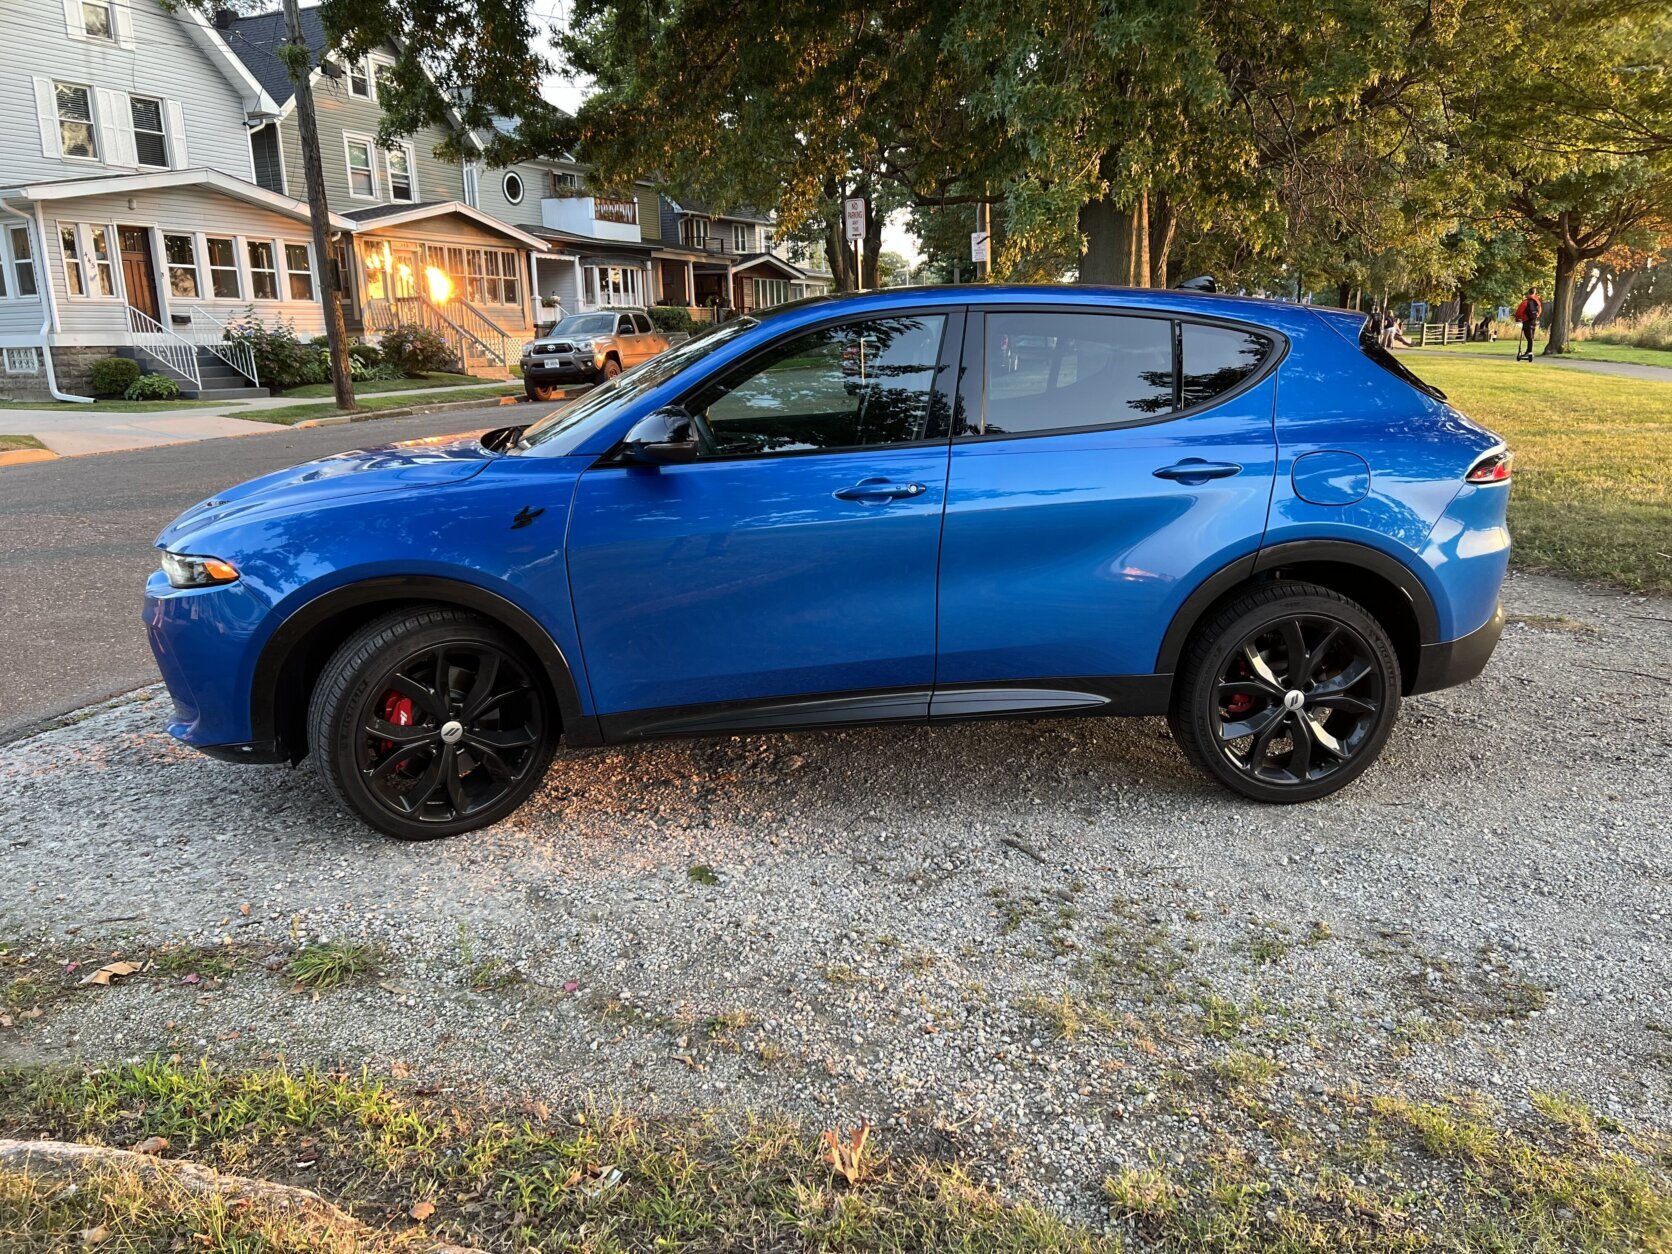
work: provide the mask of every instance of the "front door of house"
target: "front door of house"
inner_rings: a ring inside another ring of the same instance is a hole
[[[160,322],[160,312],[149,228],[122,225],[118,229],[123,273],[128,303]]]

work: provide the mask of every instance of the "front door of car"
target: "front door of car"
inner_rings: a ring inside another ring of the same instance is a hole
[[[1203,578],[1260,546],[1273,484],[1276,337],[1238,325],[1124,311],[1057,307],[996,309],[971,317],[965,357],[965,389],[952,451],[940,579],[936,715],[1073,705],[1064,694],[1100,695],[1100,686],[1075,680],[1151,674],[1171,615]],[[1104,687],[1101,696],[1131,700]]]
[[[701,454],[683,464],[632,465],[607,455],[581,476],[567,545],[573,602],[594,704],[611,738],[717,724],[773,726],[925,715],[934,672],[936,571],[947,471],[951,378],[961,339],[961,316],[942,311],[893,313],[791,332],[683,397],[701,435]]]

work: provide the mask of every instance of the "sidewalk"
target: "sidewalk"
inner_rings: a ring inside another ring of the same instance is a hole
[[[56,455],[71,456],[124,450],[223,437],[279,432],[290,429],[283,424],[253,420],[254,413],[320,403],[318,399],[279,396],[227,403],[220,406],[142,412],[102,411],[66,403],[47,408],[0,410],[0,432],[33,436]],[[446,386],[417,388],[369,395],[411,397],[415,405],[447,400],[446,394],[470,389]],[[482,380],[483,387],[493,384],[494,380]]]
[[[1533,363],[1521,363],[1550,365],[1592,373],[1672,383],[1672,368],[1660,366],[1631,363],[1573,360],[1557,357],[1536,356]],[[1416,347],[1400,351],[1439,357],[1483,359],[1510,362],[1514,360],[1500,353],[1456,351]]]

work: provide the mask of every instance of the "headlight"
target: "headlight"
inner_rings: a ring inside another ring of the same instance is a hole
[[[232,564],[216,557],[175,554],[164,550],[161,561],[162,568],[171,585],[176,588],[186,588],[210,586],[232,582],[239,578],[239,572]]]
[[[594,346],[594,341],[590,339],[576,339],[572,342],[576,349],[582,351],[591,351]]]

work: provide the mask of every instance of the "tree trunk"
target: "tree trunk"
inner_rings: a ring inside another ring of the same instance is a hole
[[[1570,305],[1569,320],[1570,327],[1578,326],[1582,319],[1583,310],[1598,287],[1607,281],[1609,271],[1607,267],[1592,261],[1584,267],[1582,278],[1577,276]]]
[[[1617,275],[1593,324],[1598,327],[1609,325],[1619,316],[1619,312],[1642,273],[1641,269],[1633,269]]]
[[[1339,281],[1337,287],[1337,307],[1344,309],[1350,308],[1352,286],[1350,281]]]
[[[1576,270],[1580,261],[1575,248],[1565,242],[1558,244],[1556,251],[1555,280],[1550,305],[1552,315],[1547,343],[1542,355],[1559,355],[1568,352],[1571,329],[1571,308]]]
[[[1150,198],[1149,223],[1149,244],[1150,260],[1149,287],[1166,288],[1169,282],[1170,249],[1175,235],[1178,217],[1177,210],[1165,192],[1153,192]]]
[[[333,387],[337,407],[342,410],[356,409],[345,325],[339,291],[339,279],[330,242],[330,217],[323,176],[316,117],[309,76],[307,45],[302,31],[298,0],[284,0],[287,35],[302,72],[291,69],[310,219],[315,272],[323,308]]]

